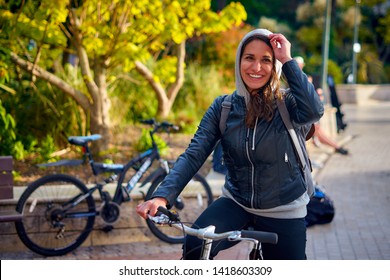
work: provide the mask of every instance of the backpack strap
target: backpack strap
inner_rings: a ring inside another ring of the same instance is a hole
[[[232,94],[225,96],[223,103],[222,101],[222,108],[220,121],[219,126],[221,134],[222,135],[224,134],[226,127],[226,123],[231,107]]]
[[[282,119],[289,133],[299,158],[300,164],[303,171],[306,167],[306,162],[304,158],[302,147],[300,146],[296,132],[292,125],[291,121],[284,99],[282,100],[277,99],[276,101]]]

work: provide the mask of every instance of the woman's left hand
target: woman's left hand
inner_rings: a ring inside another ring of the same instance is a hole
[[[283,64],[288,61],[292,60],[291,53],[291,43],[287,40],[285,36],[279,33],[273,33],[275,34],[271,34],[268,36],[270,40],[275,56],[275,58],[281,62]]]

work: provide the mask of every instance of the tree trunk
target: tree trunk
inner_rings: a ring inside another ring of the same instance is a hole
[[[103,70],[95,69],[97,72],[96,79],[97,83],[91,82],[88,87],[89,92],[93,99],[93,103],[87,96],[64,81],[55,75],[38,66],[34,66],[31,62],[22,59],[12,52],[11,57],[13,62],[24,70],[33,74],[38,78],[45,80],[62,91],[75,100],[82,109],[86,116],[86,119],[90,121],[89,125],[91,134],[102,134],[102,139],[94,148],[94,152],[106,150],[109,148],[109,144],[111,140],[110,128],[110,116],[109,118],[110,103],[107,92],[105,79],[106,77],[104,68],[102,67]]]
[[[101,134],[102,136],[101,145],[100,143],[101,150],[107,150],[111,141],[110,127],[111,127],[109,112],[110,111],[111,103],[107,93],[106,74],[106,69],[104,66],[104,61],[96,60],[94,64],[95,82],[97,86],[98,93],[93,96],[96,96],[96,101],[95,98],[91,110],[91,133]]]
[[[167,91],[163,88],[163,86],[153,78],[153,73],[143,64],[139,61],[135,61],[136,69],[148,82],[156,94],[158,102],[157,116],[162,118],[166,118],[170,112],[176,97],[184,82],[184,62],[186,53],[185,50],[185,40],[181,44],[177,45],[177,64],[176,79],[174,83],[169,87]]]

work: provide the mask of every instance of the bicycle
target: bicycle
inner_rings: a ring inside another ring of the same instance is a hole
[[[112,224],[120,217],[120,206],[123,202],[131,200],[131,193],[138,185],[140,191],[149,186],[147,197],[154,191],[169,172],[170,167],[173,163],[161,158],[159,149],[153,136],[157,132],[162,130],[167,132],[172,129],[177,129],[174,125],[167,122],[158,123],[153,119],[140,121],[153,127],[149,132],[152,142],[152,147],[129,161],[126,165],[118,164],[107,164],[94,161],[88,144],[99,139],[101,135],[81,136],[74,136],[67,138],[70,144],[82,147],[84,160],[67,160],[54,163],[43,164],[47,166],[78,166],[84,161],[88,162],[96,181],[92,187],[87,187],[85,183],[73,176],[65,174],[52,174],[44,176],[29,184],[19,199],[15,210],[23,216],[22,220],[15,222],[16,230],[20,239],[30,250],[45,256],[57,256],[67,254],[81,245],[92,231],[96,216],[100,216],[108,226],[107,230],[112,230]],[[191,219],[195,219],[213,200],[211,189],[207,182],[200,174],[196,174],[186,188],[193,192],[194,196],[180,196],[173,207]],[[184,238],[173,235],[166,234],[154,225],[148,224],[148,226],[157,237],[167,242],[174,243],[183,242]],[[152,170],[152,165],[157,160],[161,165],[141,183],[141,179],[148,170]],[[113,182],[113,198],[104,186]],[[99,181],[97,179],[104,175],[105,178]],[[192,206],[187,208],[187,204]]]
[[[246,230],[238,230],[219,233],[215,233],[215,226],[211,225],[207,227],[195,229],[184,224],[178,214],[163,207],[158,207],[158,213],[153,217],[149,215],[147,220],[149,220],[157,225],[163,226],[167,225],[176,229],[185,234],[195,236],[203,240],[200,260],[209,260],[213,241],[225,239],[233,242],[244,241],[252,242],[253,246],[249,256],[250,260],[263,259],[261,248],[261,243],[277,244],[278,240],[278,236],[276,233],[260,231]]]

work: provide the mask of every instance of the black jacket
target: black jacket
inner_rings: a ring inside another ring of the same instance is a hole
[[[292,142],[276,107],[275,115],[272,121],[259,120],[255,129],[248,129],[245,124],[246,105],[243,97],[234,92],[233,95],[231,109],[226,124],[226,129],[222,137],[219,128],[219,122],[221,114],[221,104],[224,97],[218,97],[209,108],[200,123],[197,131],[186,151],[179,157],[174,167],[155,193],[154,197],[165,197],[171,205],[189,181],[205,162],[220,138],[224,154],[224,161],[228,171],[225,187],[235,198],[239,202],[245,206],[253,208],[264,209],[276,207],[293,201],[302,195],[306,190],[305,182]],[[304,141],[307,131],[311,124],[318,121],[324,112],[323,106],[313,86],[307,79],[294,60],[284,63],[282,69],[290,89],[284,98],[293,124],[301,141]]]

